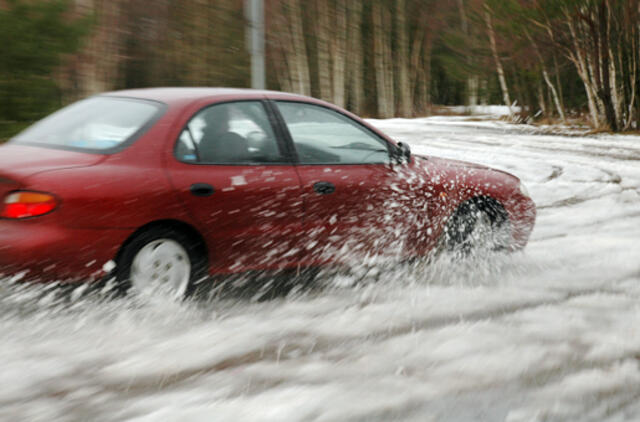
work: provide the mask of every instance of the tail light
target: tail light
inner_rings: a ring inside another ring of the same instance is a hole
[[[0,218],[16,219],[20,219],[39,216],[46,214],[54,210],[57,206],[57,200],[53,195],[39,192],[21,191],[8,194],[4,200],[2,211],[0,214]]]

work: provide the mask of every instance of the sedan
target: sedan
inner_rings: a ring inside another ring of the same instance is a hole
[[[24,280],[54,280],[77,281],[114,279],[123,290],[150,291],[165,289],[182,298],[192,293],[198,283],[215,275],[360,263],[370,258],[406,259],[428,255],[437,250],[468,251],[477,246],[512,251],[524,248],[535,223],[535,206],[518,178],[503,171],[469,163],[411,154],[408,145],[396,142],[365,121],[340,108],[317,99],[281,92],[212,88],[155,88],[105,93],[71,104],[28,128],[0,148],[0,273]]]

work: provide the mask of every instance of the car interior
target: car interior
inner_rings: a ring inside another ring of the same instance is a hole
[[[178,140],[175,151],[176,157],[182,161],[213,164],[238,164],[283,162],[283,157],[267,116],[261,103],[257,102],[237,102],[215,105],[207,108],[198,113],[187,125]]]

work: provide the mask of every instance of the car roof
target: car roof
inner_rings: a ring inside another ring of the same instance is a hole
[[[379,136],[395,145],[395,141],[369,123],[363,120],[356,115],[326,101],[303,95],[269,90],[259,90],[244,88],[198,87],[156,87],[124,90],[108,92],[99,95],[106,96],[123,97],[155,101],[167,104],[171,107],[183,107],[196,102],[207,101],[215,102],[218,98],[225,101],[268,98],[273,100],[294,101],[300,101],[327,107],[333,109],[354,119]]]
[[[205,99],[212,99],[216,97],[228,97],[249,98],[247,97],[261,98],[265,97],[283,99],[294,99],[314,102],[313,98],[300,95],[267,90],[259,90],[243,88],[196,87],[163,87],[159,88],[148,88],[124,90],[108,92],[100,95],[123,97],[127,97],[157,101],[169,104],[181,103],[195,101]]]

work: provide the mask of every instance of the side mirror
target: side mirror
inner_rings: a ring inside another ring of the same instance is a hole
[[[411,151],[409,145],[405,143],[400,142],[397,144],[399,148],[399,154],[397,158],[400,163],[406,163],[410,162],[411,158]]]

